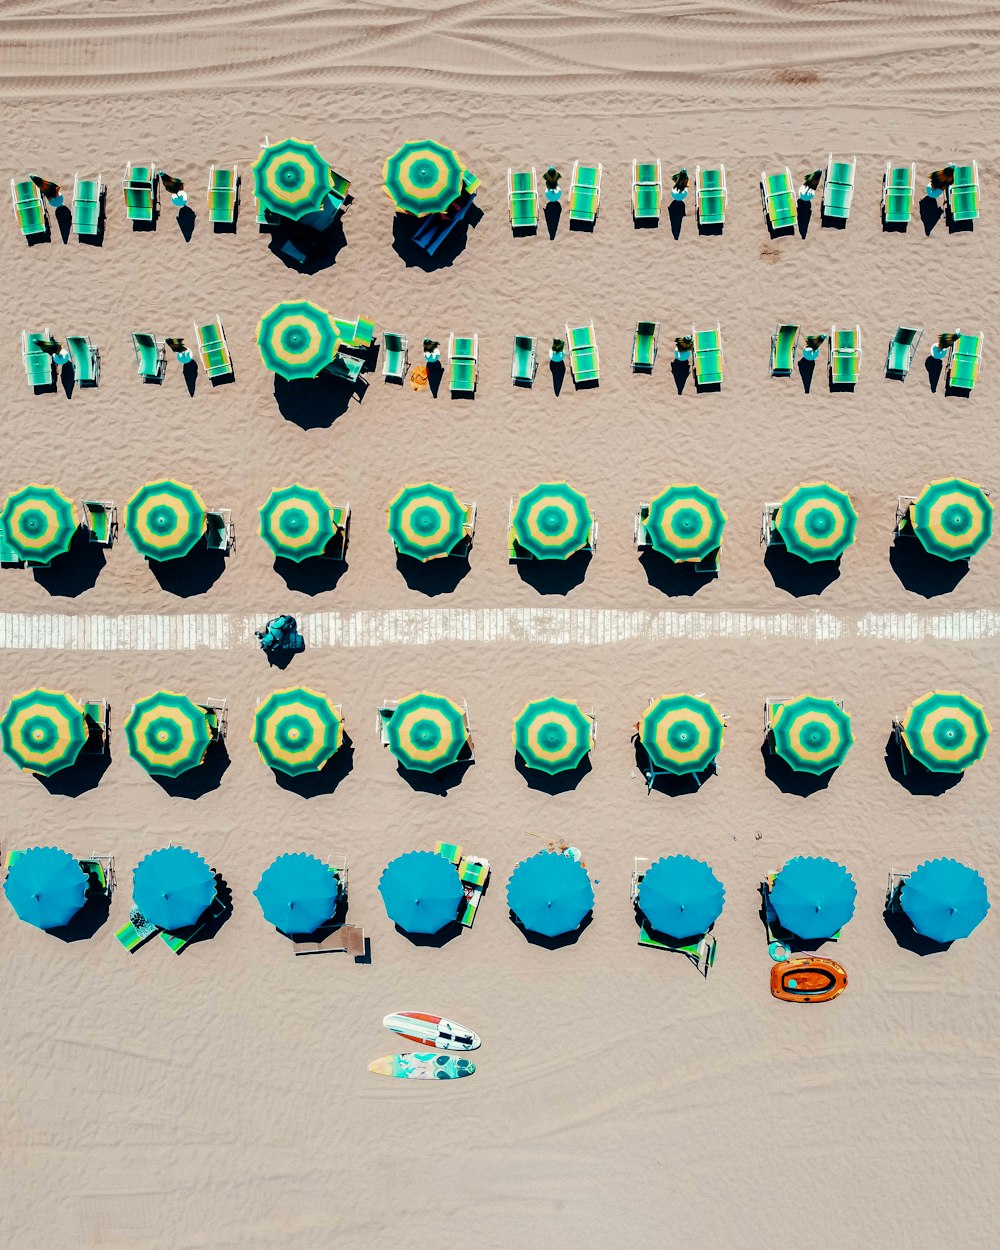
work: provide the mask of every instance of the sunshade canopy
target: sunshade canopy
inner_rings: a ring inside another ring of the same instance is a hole
[[[902,884],[899,896],[900,905],[917,932],[939,943],[946,943],[969,936],[986,915],[990,906],[985,882],[978,872],[950,858],[936,858],[920,864]]]
[[[8,496],[0,515],[0,532],[19,559],[44,564],[69,550],[78,526],[71,501],[52,485],[30,484]]]
[[[720,547],[727,517],[715,495],[695,484],[676,484],[667,487],[650,502],[645,526],[652,548],[675,562],[700,561]]]
[[[772,708],[771,727],[775,751],[796,771],[823,775],[843,763],[854,741],[849,715],[833,699],[806,694]]]
[[[0,723],[0,738],[3,750],[22,770],[48,776],[74,763],[87,739],[88,734],[83,707],[64,692],[38,688],[14,696]]]
[[[169,933],[194,926],[217,895],[217,886],[215,874],[203,857],[191,850],[180,846],[171,846],[153,851],[140,860],[133,870],[133,894],[135,907],[147,921]]]
[[[652,930],[676,938],[703,935],[718,918],[724,905],[725,893],[723,886],[707,863],[685,855],[672,855],[653,862],[644,874],[638,888],[638,907]]]
[[[151,775],[176,777],[201,763],[211,741],[208,713],[205,708],[195,703],[185,695],[162,689],[136,702],[126,720],[124,728],[129,754]]]
[[[296,484],[272,491],[260,512],[260,535],[276,556],[298,562],[322,555],[336,533],[333,505],[321,490]]]
[[[281,302],[265,313],[258,325],[257,342],[262,361],[268,369],[289,381],[315,378],[334,361],[340,342],[333,319],[327,311],[307,300]]]
[[[4,887],[8,900],[19,918],[43,930],[54,929],[67,924],[84,905],[88,879],[79,862],[67,851],[53,847],[33,847],[20,854],[10,866]]]
[[[514,722],[513,738],[515,749],[527,767],[553,774],[579,767],[593,746],[593,722],[576,703],[551,697],[529,702]]]
[[[843,865],[823,857],[795,857],[787,862],[778,874],[770,893],[770,899],[782,928],[803,939],[820,939],[832,937],[852,918],[855,909],[856,883]]]
[[[165,479],[144,484],[127,503],[125,509],[125,530],[139,554],[150,560],[161,561],[187,556],[205,533],[207,520],[205,506],[197,492],[192,487],[177,481]]]
[[[928,553],[947,560],[968,559],[982,549],[992,532],[994,505],[980,486],[962,479],[953,478],[933,482],[927,485],[912,505],[912,520],[915,534]]]
[[[511,522],[515,542],[536,559],[566,559],[590,544],[593,519],[586,497],[580,492],[565,482],[540,484],[517,500]]]
[[[329,865],[313,855],[302,853],[287,853],[279,856],[264,872],[254,893],[267,921],[286,934],[310,934],[330,921],[336,910],[340,887],[339,879]]]
[[[543,936],[554,937],[577,931],[593,908],[595,896],[587,871],[579,861],[557,852],[542,851],[519,863],[507,883],[507,904],[524,929]]]
[[[450,555],[464,539],[468,512],[452,490],[430,482],[405,486],[389,504],[387,510],[387,531],[399,553],[423,562],[436,558]]]
[[[810,562],[838,559],[854,541],[858,517],[849,497],[845,492],[827,482],[800,483],[780,504],[773,523],[788,552]]]
[[[960,773],[982,758],[992,728],[982,706],[963,694],[949,691],[934,691],[918,699],[908,708],[903,721],[903,735],[906,746],[912,757],[925,767],[936,772]]]
[[[264,147],[252,165],[256,199],[268,210],[290,219],[297,220],[320,208],[331,191],[330,167],[313,144],[292,138]]]
[[[378,887],[389,918],[406,933],[435,933],[457,920],[459,905],[464,901],[464,892],[455,865],[441,855],[426,851],[411,851],[392,860],[383,871]]]
[[[384,726],[390,752],[405,768],[425,772],[433,772],[456,762],[468,739],[464,710],[447,697],[425,691],[412,694],[400,701]]]
[[[662,697],[649,706],[641,716],[639,724],[640,741],[654,770],[680,775],[700,772],[707,768],[717,756],[723,744],[724,722],[712,704],[701,698],[688,694],[670,694]]]
[[[295,776],[320,770],[340,748],[343,742],[343,720],[328,696],[302,686],[275,691],[260,704],[256,712],[251,736],[264,762],[273,769]]]
[[[421,216],[447,210],[461,194],[463,182],[463,167],[454,151],[442,144],[431,140],[418,140],[405,142],[386,162],[384,169],[384,188],[398,210]]]

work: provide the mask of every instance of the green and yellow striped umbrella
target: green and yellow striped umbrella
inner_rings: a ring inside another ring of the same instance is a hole
[[[279,303],[266,313],[258,324],[257,343],[263,363],[269,370],[290,381],[315,378],[323,370],[332,364],[341,343],[330,313],[309,301],[300,300]]]
[[[14,696],[0,724],[0,738],[4,753],[14,761],[20,769],[46,777],[74,763],[88,737],[84,708],[68,695],[60,691],[38,688]]]
[[[193,487],[174,480],[165,479],[144,484],[127,503],[125,509],[125,530],[139,554],[150,560],[162,561],[183,557],[189,553],[206,532],[206,507]]]
[[[982,706],[964,694],[950,691],[933,691],[918,699],[908,708],[903,721],[903,736],[908,751],[916,761],[931,771],[954,773],[962,772],[982,758],[992,728]]]
[[[322,555],[336,533],[333,505],[319,489],[293,484],[285,488],[272,491],[260,512],[260,535],[276,556],[298,562],[310,558]]]
[[[343,719],[327,696],[306,687],[294,687],[273,692],[258,706],[250,739],[257,744],[261,757],[269,767],[293,776],[319,771],[340,748],[343,742]]]
[[[384,188],[398,210],[418,216],[445,211],[460,195],[463,183],[463,166],[453,150],[430,139],[405,142],[399,150],[387,159],[384,169]]]
[[[927,485],[911,506],[914,532],[928,553],[947,560],[969,559],[982,548],[992,533],[994,505],[980,486],[966,480],[953,478],[933,482]]]
[[[19,559],[44,564],[69,550],[77,526],[72,503],[55,486],[31,484],[10,495],[0,513],[0,532]]]
[[[590,546],[593,526],[593,517],[585,496],[566,482],[540,484],[517,500],[512,518],[511,526],[515,543],[538,559],[566,559],[581,550]]]
[[[645,526],[651,544],[654,549],[675,562],[700,561],[720,547],[727,518],[717,497],[696,484],[676,484],[668,487],[650,503]]]
[[[529,702],[514,722],[513,737],[514,746],[526,766],[551,774],[578,768],[593,746],[593,722],[576,703],[552,697]]]
[[[186,696],[164,689],[136,702],[125,722],[125,734],[129,753],[149,774],[176,777],[202,762],[212,738],[207,711]]]
[[[820,775],[830,771],[843,763],[854,741],[849,715],[832,699],[806,694],[791,701],[773,706],[770,715],[774,750],[796,771]]]
[[[641,716],[639,724],[640,743],[645,750],[654,771],[664,771],[677,775],[702,772],[713,762],[723,745],[724,721],[712,704],[703,698],[682,693],[663,696],[651,704]]]
[[[854,541],[858,517],[849,497],[845,492],[827,482],[800,483],[779,505],[775,519],[775,527],[788,552],[810,563],[838,559]]]
[[[464,710],[447,697],[428,692],[417,692],[402,699],[384,725],[389,750],[405,768],[425,772],[433,772],[456,762],[468,740]]]
[[[387,507],[387,531],[399,553],[423,562],[436,558],[449,556],[464,539],[467,520],[467,510],[452,490],[430,482],[405,486]]]
[[[255,194],[260,204],[274,213],[295,220],[321,208],[331,189],[330,167],[313,144],[292,138],[265,147],[253,163]]]

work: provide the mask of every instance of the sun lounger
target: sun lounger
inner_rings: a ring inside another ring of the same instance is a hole
[[[786,165],[785,169],[773,174],[762,173],[760,183],[763,209],[772,231],[776,232],[794,228],[797,220],[796,198],[790,170]]]
[[[218,166],[213,164],[210,168],[208,188],[208,200],[209,220],[216,226],[225,226],[234,224],[236,215],[240,181],[237,165],[227,166]]]
[[[799,326],[790,324],[779,324],[772,335],[771,344],[770,367],[770,376],[784,378],[791,377],[795,358],[795,352],[799,331]]]
[[[387,379],[402,382],[406,377],[409,365],[408,358],[408,340],[407,335],[385,332],[383,336],[383,377]]]
[[[22,330],[22,359],[30,385],[35,389],[52,387],[54,381],[55,367],[52,356],[40,350],[37,345],[40,340],[45,341],[51,338],[51,331],[47,328],[43,331],[30,332],[26,330]]]
[[[979,216],[979,186],[977,161],[970,164],[953,166],[954,179],[948,188],[948,205],[953,222],[975,221]]]
[[[144,381],[160,381],[164,375],[166,366],[165,342],[149,332],[132,332],[132,341],[139,377]]]
[[[531,385],[537,370],[538,359],[537,352],[537,339],[530,336],[514,335],[511,374],[513,384]]]
[[[696,166],[695,181],[695,193],[697,218],[699,227],[716,227],[721,228],[724,224],[728,197],[724,165],[704,169]]]
[[[115,936],[121,945],[131,954],[159,932],[158,927],[147,921],[138,910],[134,908],[130,911],[128,924],[116,931]]]
[[[452,333],[449,337],[448,353],[449,357],[449,386],[452,393],[470,394],[475,392],[478,372],[478,333],[470,337],[456,336]]]
[[[336,171],[331,166],[330,171],[330,179],[331,189],[329,201],[332,205],[334,216],[345,209],[351,181]]]
[[[212,740],[217,743],[223,743],[226,739],[228,728],[228,700],[224,698],[212,698],[199,705],[205,711]]]
[[[107,700],[98,699],[84,702],[85,721],[88,733],[88,738],[82,749],[82,753],[91,756],[107,753],[110,730],[110,708]]]
[[[509,168],[507,172],[507,189],[509,214],[512,230],[530,232],[536,231],[538,222],[538,203],[536,169],[532,167],[528,170],[515,171]]]
[[[136,165],[129,162],[126,166],[122,185],[127,219],[133,222],[149,222],[154,221],[158,181],[153,163]]]
[[[460,845],[447,843],[443,841],[437,841],[434,846],[434,853],[440,855],[457,867],[461,861],[463,856],[463,849]]]
[[[48,229],[48,220],[46,203],[37,186],[31,179],[16,180],[11,178],[11,186],[12,200],[21,233],[26,239],[46,233]]]
[[[231,510],[227,508],[206,511],[206,545],[208,550],[220,551],[227,555],[231,550],[235,540],[235,530],[231,515]]]
[[[922,337],[923,329],[899,326],[889,344],[885,367],[886,377],[903,381],[907,375]]]
[[[572,175],[569,217],[570,224],[576,223],[593,226],[596,221],[599,209],[602,165],[581,165],[578,161],[574,163]]]
[[[633,159],[632,166],[632,212],[635,221],[657,221],[661,214],[662,192],[662,178],[661,161],[657,159],[649,162],[643,162]]]
[[[566,328],[566,340],[570,353],[570,365],[575,384],[598,382],[600,377],[599,358],[593,321],[588,324],[571,329],[567,323]]]
[[[92,179],[80,179],[78,172],[74,177],[74,185],[72,203],[72,212],[73,230],[78,237],[94,237],[100,233],[103,198],[105,189],[101,174]]]
[[[907,225],[911,219],[915,179],[915,163],[908,164],[895,164],[887,162],[883,179],[882,206],[884,223],[891,225]]]
[[[490,871],[490,863],[486,859],[474,857],[462,857],[458,865],[459,876],[465,897],[465,903],[459,919],[462,926],[471,927],[475,918],[476,912],[483,895]]]
[[[829,157],[822,199],[822,214],[828,218],[846,221],[849,217],[854,191],[854,180],[856,165],[856,156],[849,161],[835,161],[831,152]]]
[[[861,360],[860,328],[857,324],[854,328],[837,330],[836,326],[831,326],[829,354],[830,382],[831,386],[855,387],[859,379]]]
[[[111,898],[116,882],[114,870],[114,858],[110,855],[93,855],[88,859],[82,859],[78,861],[81,868],[88,878],[88,887],[87,892],[89,897],[100,895],[107,899]]]
[[[657,352],[660,327],[660,322],[638,321],[634,334],[632,356],[632,371],[652,372]]]
[[[470,210],[475,197],[473,188],[478,185],[478,180],[472,179],[471,185],[467,174],[465,180],[466,198],[446,216],[435,214],[428,215],[413,235],[412,242],[433,256],[459,223],[464,220]]]
[[[214,378],[231,377],[233,373],[232,361],[225,333],[219,316],[213,322],[202,324],[195,323],[194,327],[201,361],[210,379]]]
[[[721,336],[721,324],[712,329],[699,331],[693,325],[691,331],[694,347],[692,356],[694,380],[697,387],[718,386],[722,384],[724,367]]]
[[[70,353],[76,380],[80,386],[97,386],[99,382],[100,364],[99,352],[88,335],[67,335],[66,346]]]
[[[226,907],[217,896],[212,902],[197,924],[186,930],[181,934],[171,934],[164,930],[160,930],[161,939],[174,953],[179,955],[186,947],[206,926],[210,921],[218,919],[226,913]]]
[[[118,525],[116,504],[111,501],[84,500],[82,503],[83,527],[87,532],[89,541],[107,547],[112,545],[116,536]]]
[[[947,384],[950,389],[971,392],[977,382],[985,337],[983,333],[977,334],[961,333],[949,350]]]
[[[293,943],[293,953],[297,956],[331,952],[342,952],[357,958],[363,958],[366,950],[365,933],[363,927],[345,924],[334,930],[318,941]]]

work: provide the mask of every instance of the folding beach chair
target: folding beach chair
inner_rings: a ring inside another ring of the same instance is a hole
[[[721,386],[723,379],[723,371],[724,367],[721,336],[721,323],[713,329],[699,331],[692,325],[691,335],[694,345],[692,360],[694,380],[696,387]]]
[[[210,379],[229,377],[233,375],[232,361],[225,333],[220,319],[217,315],[213,322],[202,324],[195,323],[194,327],[201,361]]]
[[[695,193],[697,217],[699,228],[710,227],[722,228],[724,224],[728,197],[725,172],[725,165],[703,169],[698,165],[695,174]]]
[[[345,560],[349,536],[351,512],[351,504],[341,505],[333,504],[331,514],[334,529],[334,534],[319,559]]]
[[[82,749],[83,753],[90,755],[102,755],[107,752],[110,732],[110,708],[107,700],[99,699],[84,702],[84,711],[88,737]]]
[[[975,221],[979,216],[979,186],[977,161],[970,164],[953,166],[954,178],[947,191],[949,208],[953,222]]]
[[[449,385],[451,393],[471,394],[475,392],[478,372],[478,333],[468,337],[462,336],[456,337],[453,332],[449,337],[448,351],[449,359]]]
[[[128,953],[132,953],[154,936],[161,931],[157,927],[146,920],[138,910],[133,907],[130,911],[128,923],[116,931],[115,937]]]
[[[769,175],[762,171],[760,183],[763,210],[773,233],[794,228],[797,220],[796,198],[790,170],[786,165],[785,169]]]
[[[206,545],[208,550],[220,551],[227,555],[232,549],[235,541],[235,528],[232,520],[231,509],[225,508],[221,508],[213,510],[206,510]]]
[[[984,333],[974,334],[960,333],[950,350],[948,360],[947,386],[951,389],[971,392],[977,382],[985,336]]]
[[[923,333],[923,329],[899,326],[889,344],[885,367],[886,378],[904,380],[911,366]]]
[[[332,361],[326,368],[324,372],[353,384],[357,382],[363,368],[364,362],[360,357],[341,351],[337,351]]]
[[[574,223],[592,226],[596,223],[599,208],[602,165],[581,165],[577,160],[574,165],[572,174],[569,219],[571,227]]]
[[[657,352],[660,329],[660,322],[639,321],[634,332],[632,356],[632,371],[652,372]]]
[[[52,355],[40,350],[37,342],[51,340],[51,331],[46,327],[44,331],[22,331],[22,358],[29,384],[36,389],[52,387],[54,381],[55,367]]]
[[[658,221],[661,214],[662,190],[662,178],[661,161],[657,159],[649,162],[643,162],[633,159],[632,166],[632,210],[634,221]]]
[[[158,181],[153,163],[135,165],[129,161],[126,165],[122,185],[127,219],[133,222],[149,222],[154,221]]]
[[[593,382],[598,383],[600,377],[599,358],[593,321],[588,324],[573,328],[566,324],[566,342],[570,351],[570,367],[576,385]]]
[[[332,207],[334,218],[338,212],[346,211],[346,203],[351,183],[348,179],[330,167],[330,180],[331,190],[328,202]]]
[[[165,372],[166,364],[165,341],[156,338],[154,334],[147,332],[132,332],[131,336],[139,377],[144,382],[150,381],[157,382],[161,381]]]
[[[509,168],[507,172],[507,185],[508,207],[511,226],[513,231],[533,232],[537,230],[538,218],[538,204],[536,170],[533,165],[529,170],[515,171]]]
[[[238,165],[226,166],[218,166],[213,164],[210,168],[208,191],[209,220],[215,225],[229,226],[235,223],[240,183]]]
[[[835,161],[831,152],[829,157],[822,198],[822,213],[827,218],[848,221],[854,190],[854,180],[856,165],[856,156],[849,161]]]
[[[14,180],[10,181],[13,205],[21,232],[26,239],[46,233],[49,227],[46,203],[37,186],[31,179]]]
[[[895,164],[887,162],[883,180],[882,203],[883,220],[885,224],[906,226],[911,219],[915,179],[915,163],[905,164]]]
[[[462,926],[471,928],[490,873],[490,862],[485,858],[466,856],[461,856],[457,867],[465,898],[464,906],[459,919]]]
[[[116,884],[113,855],[107,854],[92,854],[90,858],[78,860],[79,865],[88,878],[87,894],[90,898],[99,895],[110,900]]]
[[[401,382],[405,380],[409,368],[408,355],[408,340],[407,335],[385,332],[383,336],[383,363],[382,374],[385,379]]]
[[[198,705],[205,711],[212,740],[217,743],[224,743],[228,732],[228,699],[220,697],[213,697]]]
[[[855,387],[859,379],[861,360],[860,328],[857,324],[854,328],[838,330],[836,326],[831,327],[829,343],[830,386]]]
[[[105,187],[101,174],[92,179],[82,179],[75,172],[72,205],[73,232],[79,237],[94,237],[100,233],[100,227]]]
[[[69,350],[77,383],[81,386],[95,387],[99,384],[100,364],[100,354],[88,335],[67,335],[66,345]]]
[[[511,372],[512,383],[530,386],[536,374],[538,362],[537,349],[537,338],[529,336],[514,335]]]
[[[112,546],[117,534],[118,524],[116,504],[112,501],[83,500],[82,505],[83,527],[86,531],[90,542],[107,547]]]
[[[769,373],[771,377],[787,378],[792,376],[799,329],[799,325],[787,324],[779,324],[772,335]]]

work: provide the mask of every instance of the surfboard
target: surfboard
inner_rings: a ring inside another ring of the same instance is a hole
[[[440,1050],[470,1051],[480,1048],[481,1040],[477,1034],[464,1026],[436,1015],[418,1012],[398,1012],[386,1016],[383,1021],[385,1027],[414,1043],[432,1046]]]
[[[771,995],[784,1001],[813,1003],[829,1001],[838,996],[847,987],[847,975],[845,969],[835,961],[816,956],[793,958],[771,965]]]
[[[473,1061],[433,1052],[423,1053],[412,1053],[391,1054],[369,1064],[369,1070],[376,1074],[398,1078],[434,1080],[456,1079],[472,1075],[477,1070]]]

